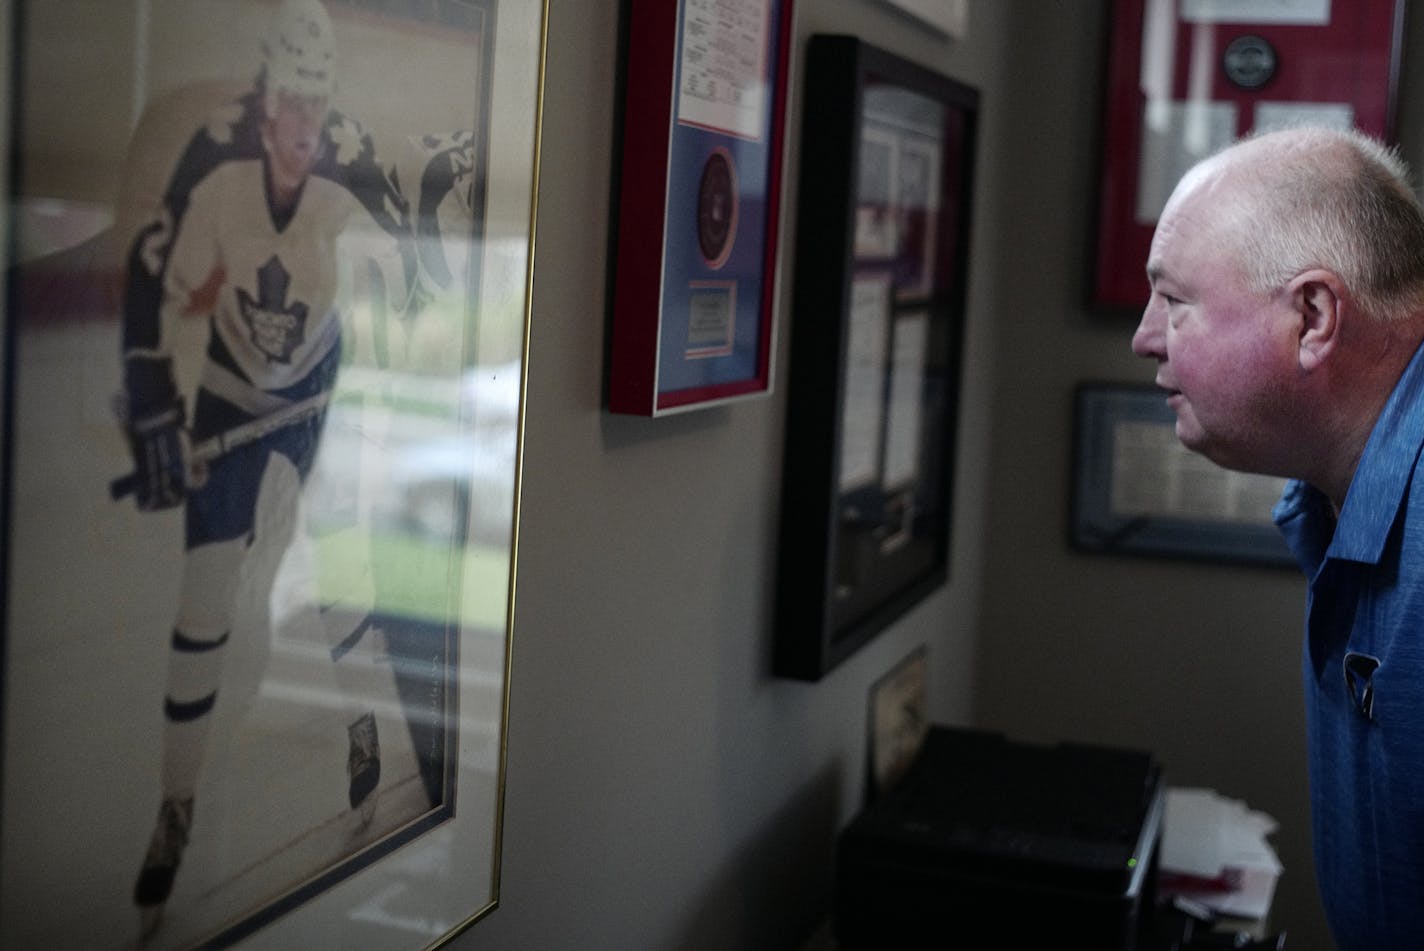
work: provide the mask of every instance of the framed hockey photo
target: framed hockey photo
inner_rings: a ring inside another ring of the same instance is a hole
[[[542,0],[114,0],[97,9],[83,0],[13,0],[5,4],[7,185],[3,406],[3,768],[0,792],[0,946],[174,949],[233,947],[427,948],[442,944],[497,906],[514,566],[546,3]]]

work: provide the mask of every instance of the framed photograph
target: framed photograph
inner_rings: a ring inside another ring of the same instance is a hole
[[[793,0],[632,0],[626,5],[621,156],[607,384],[608,407],[613,413],[660,416],[767,394],[771,386],[785,101],[792,48]]]
[[[1295,568],[1296,563],[1270,516],[1285,486],[1285,479],[1230,471],[1183,447],[1175,435],[1175,417],[1160,389],[1149,385],[1084,383],[1075,392],[1074,455],[1070,536],[1073,547],[1087,552],[1166,556]]]
[[[872,685],[870,692],[869,781],[868,800],[872,801],[895,785],[910,767],[921,749],[929,730],[928,681],[928,647],[921,644]]]
[[[1149,296],[1144,267],[1156,222],[1177,181],[1189,167],[1247,133],[1301,125],[1353,126],[1388,142],[1393,132],[1405,0],[1178,0],[1171,2],[1112,0],[1109,22],[1096,249],[1090,294],[1094,303],[1108,309],[1141,310]]]
[[[510,637],[545,9],[542,0],[114,0],[99,17],[81,0],[13,0],[5,25],[14,78],[3,90],[8,119],[3,508],[3,787],[0,791],[0,947],[17,948],[436,947],[498,904]]]
[[[978,98],[973,88],[847,36],[815,35],[808,46],[794,295],[795,301],[782,499],[775,668],[781,676],[817,680],[940,584],[947,577],[950,519]]]

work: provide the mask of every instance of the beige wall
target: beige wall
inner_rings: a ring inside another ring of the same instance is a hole
[[[995,2],[974,10],[971,42],[941,41],[867,0],[801,0],[798,53],[810,32],[854,32],[978,86],[985,92],[979,227],[975,243],[950,584],[816,686],[774,679],[769,674],[785,392],[734,406],[656,420],[609,416],[601,408],[610,178],[614,162],[618,0],[553,0],[530,363],[526,473],[518,587],[501,907],[454,944],[458,949],[795,949],[828,911],[833,836],[861,802],[867,687],[916,645],[931,642],[932,700],[937,719],[964,722],[971,716],[971,681],[983,554],[993,331],[995,320],[993,193],[1004,186],[992,150],[1006,120],[998,88],[1006,8]],[[784,381],[793,314],[789,280],[784,282],[777,373]],[[787,186],[794,197],[797,160],[794,131]],[[796,236],[787,228],[782,260],[792,260]],[[799,81],[789,120],[799,130]]]

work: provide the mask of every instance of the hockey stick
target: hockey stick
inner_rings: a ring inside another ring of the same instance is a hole
[[[188,456],[190,470],[196,465],[210,461],[232,450],[264,438],[272,433],[312,418],[324,410],[330,399],[330,391],[325,391],[290,404],[277,411],[217,434],[191,447]],[[110,499],[118,500],[135,492],[141,481],[139,473],[133,472],[110,481]]]

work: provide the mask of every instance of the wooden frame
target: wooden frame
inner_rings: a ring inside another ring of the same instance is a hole
[[[776,282],[785,102],[793,36],[793,0],[753,0],[738,7],[739,23],[726,19],[721,5],[699,0],[630,0],[627,17],[616,255],[607,379],[608,408],[615,413],[660,416],[762,395],[770,392],[777,289]]]
[[[292,8],[269,0],[119,0],[96,19],[76,0],[14,0],[3,8],[15,80],[5,77],[8,141],[3,494],[3,789],[0,793],[0,947],[120,948],[285,947],[429,948],[446,942],[497,906],[526,352],[546,6],[544,0],[309,0]],[[186,426],[225,401],[231,417],[206,464],[175,468],[187,486],[176,508],[139,511],[123,477],[140,426],[134,361],[170,361]],[[191,795],[191,821],[168,898],[139,901],[136,885],[156,821]],[[282,205],[275,163],[297,100],[318,122],[294,205]],[[299,36],[336,47],[334,92],[308,60],[290,71],[274,38]],[[194,514],[211,499],[230,515]],[[163,333],[141,338],[159,314]],[[208,275],[190,293],[189,272]]]
[[[817,680],[944,581],[947,575],[950,519],[978,96],[967,86],[847,36],[816,35],[809,42],[802,148],[793,331],[783,484],[775,668],[782,676]]]
[[[1168,3],[1114,0],[1110,11],[1096,241],[1091,280],[1091,302],[1106,309],[1135,310],[1145,306],[1148,293],[1144,272],[1155,221],[1178,178],[1195,162],[1249,132],[1302,124],[1353,125],[1388,142],[1393,133],[1405,0],[1230,0],[1174,0]]]
[[[1070,539],[1074,548],[1084,552],[1166,556],[1231,563],[1243,563],[1294,568],[1297,564],[1269,515],[1284,487],[1285,479],[1228,471],[1183,447],[1175,436],[1175,417],[1160,389],[1147,385],[1086,383],[1076,389],[1074,401],[1074,455]]]

